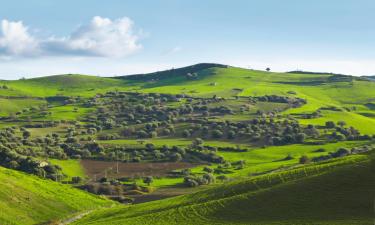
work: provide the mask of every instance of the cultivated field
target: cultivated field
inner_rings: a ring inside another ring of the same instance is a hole
[[[150,176],[160,177],[168,175],[168,173],[174,170],[178,170],[192,168],[197,166],[197,164],[188,163],[184,162],[170,162],[148,163],[147,162],[141,163],[123,163],[111,162],[92,160],[82,160],[81,163],[87,175],[91,178],[95,177],[98,179],[103,177],[107,174],[108,177],[118,178],[125,177],[133,177],[137,178],[141,177]],[[118,166],[118,173],[117,170],[117,164]]]

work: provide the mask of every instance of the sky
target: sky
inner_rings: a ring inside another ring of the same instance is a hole
[[[256,0],[150,0],[129,1],[125,0],[74,0],[55,1],[45,0],[2,0],[0,10],[0,79],[14,79],[36,77],[56,74],[75,73],[105,76],[112,76],[150,72],[184,66],[204,62],[211,62],[262,70],[269,66],[272,71],[285,71],[298,70],[341,73],[355,75],[375,75],[375,1],[371,0]]]

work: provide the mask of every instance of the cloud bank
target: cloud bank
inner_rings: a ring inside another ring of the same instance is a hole
[[[59,37],[37,38],[30,33],[28,27],[24,25],[22,21],[14,21],[2,20],[0,34],[0,55],[4,57],[27,57],[49,56],[53,55],[58,56],[76,56],[109,57],[123,57],[133,54],[143,48],[139,41],[139,36],[134,31],[134,24],[132,20],[126,17],[120,18],[113,21],[107,18],[97,16],[92,19],[90,23],[79,27],[68,36],[64,37]]]

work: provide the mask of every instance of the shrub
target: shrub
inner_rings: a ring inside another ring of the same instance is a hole
[[[151,183],[153,183],[153,177],[152,176],[148,176],[144,178],[143,181],[143,182],[149,186],[150,186]]]
[[[215,138],[221,138],[223,136],[223,132],[219,130],[216,129],[212,131],[212,136]]]
[[[308,156],[304,155],[300,157],[299,162],[301,164],[306,164],[310,162],[310,160]]]
[[[335,123],[332,121],[327,121],[325,124],[326,128],[334,128],[335,127]]]
[[[191,136],[191,134],[189,130],[184,130],[182,134],[184,138],[185,136],[186,138]]]
[[[203,170],[204,171],[208,173],[213,173],[214,171],[215,170],[209,167],[204,167]]]
[[[306,134],[302,133],[298,133],[296,136],[296,142],[299,143],[303,143],[306,137]]]

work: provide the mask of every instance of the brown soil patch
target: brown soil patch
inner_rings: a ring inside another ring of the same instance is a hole
[[[96,174],[96,178],[98,179],[105,176],[105,171],[107,171],[107,176],[116,178],[125,177],[134,177],[138,176],[141,177],[148,176],[152,176],[159,177],[167,175],[167,173],[173,170],[191,168],[197,166],[197,164],[188,163],[184,162],[174,162],[152,163],[128,163],[118,162],[118,174],[117,171],[117,163],[113,162],[93,160],[81,160],[81,163],[87,175],[92,179]]]

